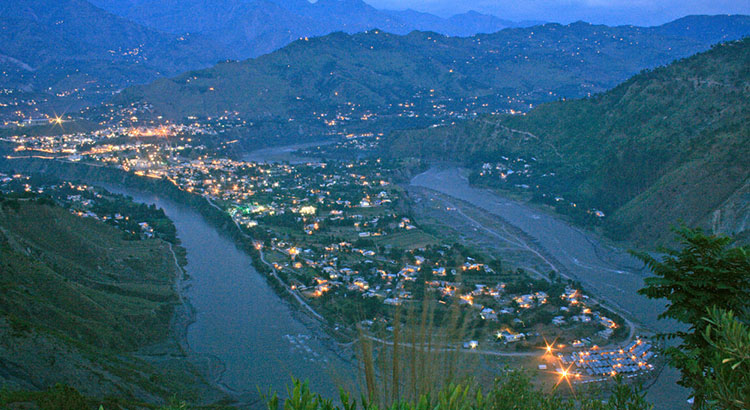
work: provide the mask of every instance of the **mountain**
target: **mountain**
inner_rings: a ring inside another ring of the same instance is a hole
[[[209,69],[193,71],[168,79],[159,79],[151,84],[127,88],[111,102],[117,105],[148,104],[154,113],[175,119],[191,116],[214,117],[232,113],[249,122],[275,121],[280,124],[322,124],[338,118],[338,124],[365,116],[385,117],[458,118],[477,112],[494,112],[507,109],[528,110],[530,105],[562,98],[582,97],[607,90],[643,69],[658,66],[709,48],[715,38],[725,38],[725,32],[699,39],[693,37],[659,34],[663,27],[610,27],[579,22],[569,25],[549,24],[527,28],[506,29],[496,33],[457,38],[426,32],[415,32],[402,36],[375,30],[352,35],[336,33],[322,37],[299,40],[273,53],[241,62],[225,62]],[[698,17],[708,27],[722,22],[746,25],[750,18],[745,16]]]
[[[67,96],[81,105],[91,101],[102,101],[113,90],[131,84],[147,82],[164,75],[173,75],[186,70],[215,64],[223,53],[210,41],[195,36],[166,34],[137,24],[102,10],[83,0],[0,0],[0,66],[3,74],[0,78],[0,87],[31,92],[44,92],[51,95]]]
[[[609,91],[586,99],[545,104],[522,116],[492,116],[437,129],[397,132],[388,145],[391,154],[441,159],[449,158],[475,164],[499,162],[502,157],[534,159],[526,185],[532,186],[551,201],[555,196],[603,211],[607,216],[603,228],[613,238],[643,245],[667,242],[670,238],[669,225],[682,222],[692,226],[702,226],[711,231],[737,235],[742,242],[750,240],[750,99],[750,38],[739,41],[718,45],[708,51],[638,75]],[[498,175],[475,180],[490,186],[503,186]]]
[[[532,24],[528,23],[516,23],[493,16],[470,12],[446,19],[431,14],[412,11],[379,10],[360,0],[319,0],[314,3],[304,0],[168,0],[164,1],[144,0],[91,0],[98,6],[141,24],[160,30],[177,34],[190,33],[200,33],[227,47],[230,53],[225,57],[239,59],[262,55],[282,47],[299,38],[323,35],[338,31],[353,33],[376,28],[392,33],[405,34],[414,30],[433,31],[448,35],[470,36],[479,33],[492,33],[504,28]]]
[[[660,35],[682,36],[705,42],[719,42],[728,41],[741,38],[747,35],[750,28],[750,20],[741,16],[718,16],[714,17],[702,15],[693,15],[684,17],[655,28]]]

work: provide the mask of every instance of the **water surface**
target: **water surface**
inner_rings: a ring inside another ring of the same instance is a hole
[[[129,195],[139,202],[153,204],[163,209],[176,226],[177,235],[187,252],[186,272],[190,277],[185,295],[196,311],[195,322],[188,327],[187,337],[190,348],[198,353],[212,356],[224,363],[226,369],[220,381],[234,391],[256,393],[259,386],[264,393],[271,387],[283,393],[292,376],[309,380],[313,388],[333,397],[338,382],[352,377],[351,365],[334,353],[336,346],[330,338],[313,323],[304,323],[285,301],[280,298],[266,282],[265,278],[253,268],[250,256],[236,247],[233,241],[219,232],[199,214],[190,208],[155,194],[131,190],[116,186],[105,186],[111,191]]]

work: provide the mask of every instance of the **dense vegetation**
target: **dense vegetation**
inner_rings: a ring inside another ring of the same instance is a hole
[[[682,229],[679,233],[681,250],[667,249],[664,257],[659,260],[645,253],[637,254],[653,271],[656,276],[645,279],[646,287],[639,292],[651,298],[668,300],[667,309],[660,316],[679,321],[687,326],[686,330],[664,335],[668,338],[679,338],[679,345],[669,347],[664,351],[672,365],[681,371],[682,377],[679,383],[692,390],[696,408],[746,409],[750,401],[750,331],[747,326],[747,314],[750,307],[750,246],[732,247],[732,240],[727,237],[706,236],[701,230]]]
[[[738,233],[741,240],[747,239],[742,222],[747,216],[746,198],[750,171],[746,163],[750,153],[748,142],[750,134],[750,39],[715,46],[709,51],[636,76],[608,92],[585,99],[544,104],[524,116],[488,117],[447,127],[397,133],[389,146],[391,153],[397,155],[419,155],[431,158],[451,157],[472,164],[499,161],[502,156],[533,158],[539,171],[525,183],[548,195],[559,195],[590,208],[598,208],[608,215],[604,227],[612,237],[648,244],[669,239],[669,225],[680,219],[690,225],[703,225],[723,232]]]
[[[565,26],[555,24],[507,30],[465,38],[450,37],[428,32],[413,32],[402,37],[378,30],[352,35],[341,33],[297,41],[273,53],[242,62],[221,63],[211,69],[189,72],[171,79],[161,79],[150,85],[126,89],[115,101],[119,104],[150,103],[156,113],[179,119],[189,116],[217,116],[235,113],[250,122],[277,120],[282,126],[294,117],[292,129],[296,132],[299,123],[314,120],[322,124],[319,114],[327,114],[326,120],[336,120],[337,114],[358,118],[369,111],[378,115],[413,112],[418,118],[439,111],[462,114],[508,108],[528,109],[530,103],[585,96],[606,90],[641,70],[663,64],[708,48],[713,42],[745,36],[750,28],[746,16],[702,16],[685,25],[679,21],[669,25],[647,28],[628,26],[610,27],[579,22]]]

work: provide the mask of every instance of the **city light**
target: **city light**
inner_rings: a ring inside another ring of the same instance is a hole
[[[559,376],[557,381],[554,387],[555,389],[564,381],[566,382],[571,390],[571,392],[573,392],[573,388],[571,382],[570,383],[570,378],[573,374],[569,371],[573,365],[572,364],[565,368],[561,368],[556,372]]]
[[[553,340],[551,343],[550,342],[549,343],[545,337],[544,340],[545,345],[543,349],[545,350],[545,356],[548,355],[552,355],[554,352],[554,347],[557,339]]]

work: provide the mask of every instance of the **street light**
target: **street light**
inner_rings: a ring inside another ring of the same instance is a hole
[[[564,381],[568,384],[571,390],[572,393],[573,391],[572,385],[570,381],[571,372],[570,374],[570,369],[571,369],[573,365],[572,363],[566,368],[561,368],[557,373],[559,377],[553,389],[555,389]]]

